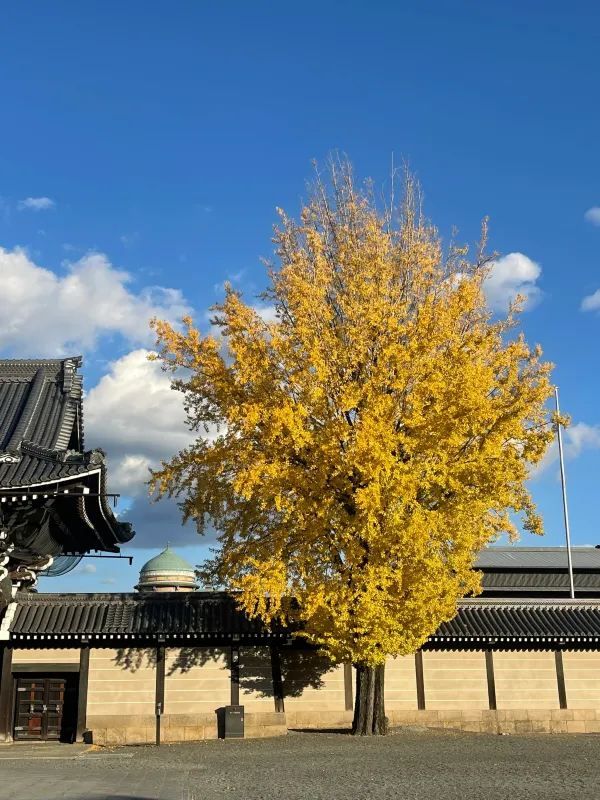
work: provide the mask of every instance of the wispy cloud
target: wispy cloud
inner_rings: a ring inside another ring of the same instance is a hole
[[[56,204],[54,200],[45,196],[40,197],[28,197],[18,202],[18,210],[28,210],[39,211],[48,210],[54,208]]]
[[[229,273],[224,281],[219,282],[214,284],[213,287],[215,293],[220,294],[225,291],[225,287],[228,283],[232,286],[239,286],[245,274],[246,270],[245,269],[241,269],[234,273]]]
[[[600,310],[600,288],[593,293],[584,297],[582,301],[580,306],[581,310],[585,312],[590,311],[596,311]]]
[[[592,425],[582,422],[570,425],[563,434],[565,457],[571,460],[576,458],[586,451],[600,449],[600,425]],[[555,439],[550,446],[541,462],[532,469],[531,477],[535,478],[546,472],[558,459],[558,447]]]
[[[135,231],[130,233],[126,233],[120,236],[119,238],[124,247],[128,248],[132,247],[137,244],[140,238],[139,232]]]
[[[11,211],[10,205],[4,197],[0,196],[0,219],[4,222],[8,222],[10,218],[10,209]]]
[[[595,206],[590,208],[585,212],[584,217],[585,220],[595,226],[600,226],[600,206]]]

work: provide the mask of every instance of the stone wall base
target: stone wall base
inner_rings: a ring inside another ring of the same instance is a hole
[[[536,733],[600,733],[600,710],[515,709],[513,710],[475,710],[469,711],[437,710],[393,711],[386,712],[392,726],[415,725],[432,728],[443,728],[474,732],[501,734]]]
[[[326,729],[351,728],[353,717],[353,711],[311,710],[286,711],[287,728],[300,730],[305,729],[311,730]]]
[[[88,717],[87,726],[94,744],[103,745],[154,744],[156,740],[156,718],[152,716],[133,716],[125,717],[114,715],[96,715]],[[164,714],[161,718],[161,741],[166,743],[217,739],[217,717],[215,713],[188,715]],[[245,712],[245,738],[263,738],[287,734],[285,714],[274,712],[263,712],[259,713]]]
[[[600,709],[594,710],[525,709],[492,711],[488,710],[388,710],[385,711],[391,726],[411,725],[436,729],[452,729],[473,732],[501,734],[530,733],[540,732],[551,733],[600,733]],[[317,711],[297,711],[286,713],[288,729],[304,729],[351,728],[353,712]]]
[[[417,726],[435,729],[447,729],[496,734],[541,733],[600,733],[600,709],[566,710],[486,710],[459,711],[451,710],[390,710],[386,712],[391,726]],[[288,730],[303,730],[350,729],[353,715],[351,711],[315,711],[267,712],[246,712],[245,717],[245,738],[260,738],[285,735]],[[88,729],[92,731],[93,743],[101,745],[154,744],[156,735],[156,722],[153,716],[128,717],[101,715],[88,717]],[[161,720],[161,741],[166,743],[217,739],[217,724],[216,713],[190,715],[162,715]]]

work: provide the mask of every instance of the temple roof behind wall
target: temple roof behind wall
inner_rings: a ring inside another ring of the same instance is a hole
[[[481,551],[476,562],[477,568],[485,570],[521,570],[525,569],[540,571],[544,570],[567,569],[567,552],[565,547],[526,547],[514,545],[505,547],[496,546],[488,547]],[[571,547],[573,567],[576,570],[600,570],[600,548],[589,546]]]
[[[570,583],[567,568],[567,553],[565,547],[522,547],[514,545],[502,547],[489,547],[480,552],[474,567],[482,571],[482,581],[483,595],[489,597],[520,596],[570,597]],[[578,597],[600,597],[600,549],[592,546],[572,548],[573,573],[575,590]]]
[[[520,570],[503,570],[485,571],[482,578],[483,594],[489,596],[563,596],[568,597],[570,589],[569,578],[566,570],[544,571]],[[600,572],[580,572],[574,571],[574,584],[577,596],[600,596]]]

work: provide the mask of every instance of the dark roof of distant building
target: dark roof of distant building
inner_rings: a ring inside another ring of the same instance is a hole
[[[489,596],[519,595],[524,596],[568,596],[570,589],[569,576],[565,568],[552,570],[534,570],[513,568],[512,570],[490,569],[483,572],[482,580],[483,594]],[[596,569],[592,571],[574,570],[574,585],[577,596],[600,596],[600,570]]]
[[[486,548],[481,552],[476,561],[475,568],[482,570],[482,586],[484,596],[525,596],[568,597],[570,588],[569,576],[567,569],[567,553],[565,547],[530,547],[508,546]],[[578,597],[600,597],[600,549],[589,546],[572,548],[573,573],[575,590]]]
[[[565,547],[533,547],[506,546],[502,547],[488,547],[481,552],[476,561],[476,567],[483,570],[494,569],[505,569],[510,570],[519,569],[536,569],[540,570],[567,569],[567,552]],[[571,548],[574,569],[591,570],[600,570],[600,548],[586,546]]]

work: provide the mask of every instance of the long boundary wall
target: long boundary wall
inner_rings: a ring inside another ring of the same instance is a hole
[[[418,725],[494,733],[545,732],[600,732],[600,652],[588,650],[425,650],[419,654],[389,659],[386,671],[386,712],[392,725]],[[240,646],[236,691],[245,710],[247,737],[280,735],[290,728],[349,727],[352,717],[353,672],[342,665],[333,665],[313,651],[284,647],[277,648],[280,678],[273,671],[273,651],[266,647]],[[154,742],[156,734],[156,704],[160,676],[157,667],[157,648],[90,648],[87,688],[87,726],[97,744]],[[197,740],[217,737],[217,709],[231,703],[234,696],[234,670],[230,648],[165,648],[161,737],[163,741]],[[38,668],[40,672],[71,665],[71,672],[79,662],[79,648],[14,648],[13,674]],[[275,680],[281,684],[285,713],[276,710]]]

